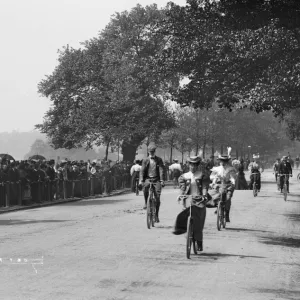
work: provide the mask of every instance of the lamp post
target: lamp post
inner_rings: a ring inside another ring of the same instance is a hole
[[[248,159],[250,160],[251,146],[248,146]]]

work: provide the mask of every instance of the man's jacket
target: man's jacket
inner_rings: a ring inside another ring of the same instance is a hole
[[[143,160],[142,167],[140,173],[140,181],[144,182],[146,179],[148,175],[148,171],[150,163],[150,157],[147,157],[147,158]],[[158,175],[158,179],[161,180],[163,180],[163,175],[164,170],[163,169],[164,167],[162,159],[159,157],[155,156],[154,159],[156,163],[156,171]]]
[[[291,164],[287,161],[282,161],[279,166],[279,173],[282,174],[292,174],[292,169]]]

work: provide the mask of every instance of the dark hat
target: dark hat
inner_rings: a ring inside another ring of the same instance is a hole
[[[155,151],[157,147],[156,146],[154,143],[150,143],[148,147],[148,151]]]
[[[216,159],[219,160],[224,161],[228,161],[232,158],[229,156],[224,155],[220,156]]]
[[[178,162],[178,159],[173,159],[174,162]]]
[[[199,164],[201,162],[201,158],[198,156],[192,156],[188,158],[187,157],[187,162],[195,164]]]

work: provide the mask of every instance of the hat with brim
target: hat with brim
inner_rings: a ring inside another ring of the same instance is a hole
[[[187,158],[187,162],[191,163],[192,164],[199,164],[201,162],[201,158],[198,156],[192,156]]]
[[[174,162],[178,162],[178,159],[174,159]]]
[[[228,161],[232,158],[229,156],[221,155],[223,156],[219,156],[217,159],[217,160],[224,161]]]
[[[157,147],[156,146],[154,143],[150,143],[148,147],[148,151],[151,152],[151,151],[155,151]]]
[[[288,159],[288,156],[283,156],[282,159]]]

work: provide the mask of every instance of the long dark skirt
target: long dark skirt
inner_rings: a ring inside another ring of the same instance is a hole
[[[196,206],[192,206],[192,214],[194,222],[194,238],[198,241],[203,241],[203,230],[205,222],[206,214],[206,207],[200,208]],[[175,227],[173,233],[173,234],[178,235],[182,234],[187,232],[187,221],[189,216],[190,210],[191,209],[187,208],[180,213],[178,215],[175,222]]]
[[[248,184],[246,180],[245,175],[244,173],[238,173],[237,179],[235,185],[235,189],[238,190],[248,190]]]

